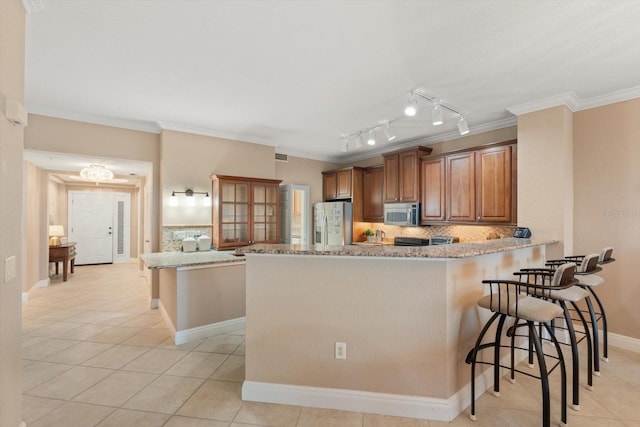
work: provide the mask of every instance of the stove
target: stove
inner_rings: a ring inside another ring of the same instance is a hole
[[[409,237],[395,237],[394,242],[394,246],[427,246],[431,243],[429,239]]]
[[[396,237],[394,240],[394,246],[418,246],[441,245],[455,243],[459,242],[459,238],[455,237],[443,236],[434,236],[429,239],[422,238],[408,237]]]

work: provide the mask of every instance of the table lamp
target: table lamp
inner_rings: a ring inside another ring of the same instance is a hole
[[[64,229],[62,225],[50,225],[49,228],[49,235],[50,237],[49,242],[49,246],[59,246],[60,244],[60,237],[64,235]]]

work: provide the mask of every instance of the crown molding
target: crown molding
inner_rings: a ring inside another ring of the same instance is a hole
[[[168,130],[198,135],[218,138],[236,141],[253,143],[261,145],[273,146],[277,145],[272,142],[265,139],[253,136],[251,137],[214,129],[180,124],[162,121],[156,121],[156,125],[162,130]]]
[[[48,0],[22,0],[22,4],[26,12],[30,14],[39,12],[47,8],[48,8]]]
[[[381,147],[352,155],[345,156],[339,158],[339,163],[350,163],[371,158],[377,156],[381,156],[387,153],[407,149],[413,148],[419,145],[430,145],[456,139],[465,138],[469,136],[513,126],[517,125],[517,121],[516,117],[509,117],[499,120],[474,126],[470,126],[470,133],[462,137],[457,130],[422,138],[413,139],[397,144],[393,144],[383,143]]]
[[[153,122],[141,120],[118,118],[66,111],[53,108],[39,107],[29,107],[27,109],[29,114],[39,115],[44,116],[69,120],[100,125],[132,130],[158,134],[160,133],[160,128]]]
[[[636,86],[607,94],[584,99],[579,98],[574,92],[568,92],[539,100],[521,104],[507,108],[508,111],[517,116],[559,106],[564,106],[573,112],[599,107],[633,99],[640,97],[640,86]]]

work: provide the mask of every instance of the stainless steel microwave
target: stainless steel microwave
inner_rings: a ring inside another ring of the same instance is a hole
[[[388,204],[384,204],[384,225],[410,226],[417,226],[419,223],[419,203],[392,203]]]

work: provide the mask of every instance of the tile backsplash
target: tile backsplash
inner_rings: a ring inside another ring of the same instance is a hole
[[[489,226],[471,225],[442,225],[424,226],[408,227],[390,226],[379,223],[355,223],[357,230],[371,228],[378,230],[382,230],[385,234],[385,239],[392,239],[397,236],[427,238],[434,236],[445,236],[458,237],[461,242],[466,242],[481,241],[493,238],[511,237],[516,226],[506,226],[493,225]],[[358,234],[353,236],[353,241],[362,241],[366,240],[365,236]]]
[[[213,227],[209,226],[196,225],[192,226],[188,225],[179,225],[177,226],[162,226],[162,252],[170,252],[181,251],[183,238],[190,237],[197,237],[204,235],[211,237]]]

